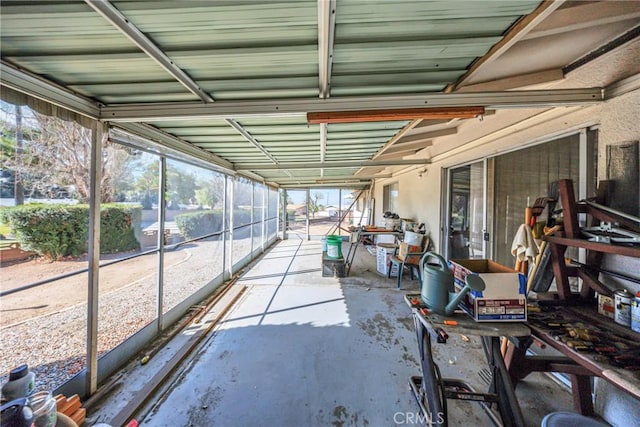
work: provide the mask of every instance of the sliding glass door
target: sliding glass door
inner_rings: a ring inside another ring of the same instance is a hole
[[[446,254],[449,259],[485,258],[486,245],[484,237],[489,235],[486,231],[486,220],[485,209],[486,205],[485,176],[485,161],[481,161],[449,170],[448,185],[448,209],[446,235]]]

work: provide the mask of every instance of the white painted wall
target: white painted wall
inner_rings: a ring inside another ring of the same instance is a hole
[[[599,125],[599,154],[598,163],[599,179],[606,179],[606,145],[640,138],[640,89],[601,104],[585,107],[571,107],[542,110],[523,110],[499,111],[494,115],[486,117],[482,122],[471,120],[460,126],[458,134],[438,139],[437,144],[422,151],[415,156],[435,159],[421,179],[417,175],[424,167],[412,167],[394,172],[394,177],[376,182],[374,194],[376,201],[375,218],[382,218],[382,193],[384,185],[397,181],[399,185],[399,216],[425,223],[437,249],[441,251],[440,228],[444,212],[441,206],[441,189],[444,169],[492,156],[556,137],[583,127]]]

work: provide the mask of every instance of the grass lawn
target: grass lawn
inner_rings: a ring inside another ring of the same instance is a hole
[[[8,235],[12,234],[12,231],[8,224],[0,224],[0,234],[1,234],[6,238],[7,238]],[[9,248],[12,243],[18,242],[14,239],[6,239],[0,240],[0,249],[2,249]]]

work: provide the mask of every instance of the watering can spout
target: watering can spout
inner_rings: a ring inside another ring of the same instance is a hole
[[[454,297],[450,301],[446,306],[444,311],[447,316],[452,315],[458,305],[467,293],[471,290],[479,291],[483,291],[486,287],[485,283],[482,278],[477,275],[470,275],[472,274],[466,276],[465,281],[465,286],[460,292],[456,293],[450,293],[450,298]]]

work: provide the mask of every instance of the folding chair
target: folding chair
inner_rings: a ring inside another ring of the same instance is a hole
[[[387,271],[388,273],[388,278],[390,278],[392,269],[393,266],[397,266],[398,270],[397,277],[397,288],[401,289],[402,278],[405,267],[409,269],[411,280],[414,280],[414,270],[417,274],[417,278],[421,283],[421,272],[419,266],[419,262],[422,256],[427,252],[430,245],[430,238],[426,235],[423,240],[422,250],[419,252],[408,252],[405,256],[401,258],[398,253],[398,249],[396,249],[394,255],[390,257]]]

